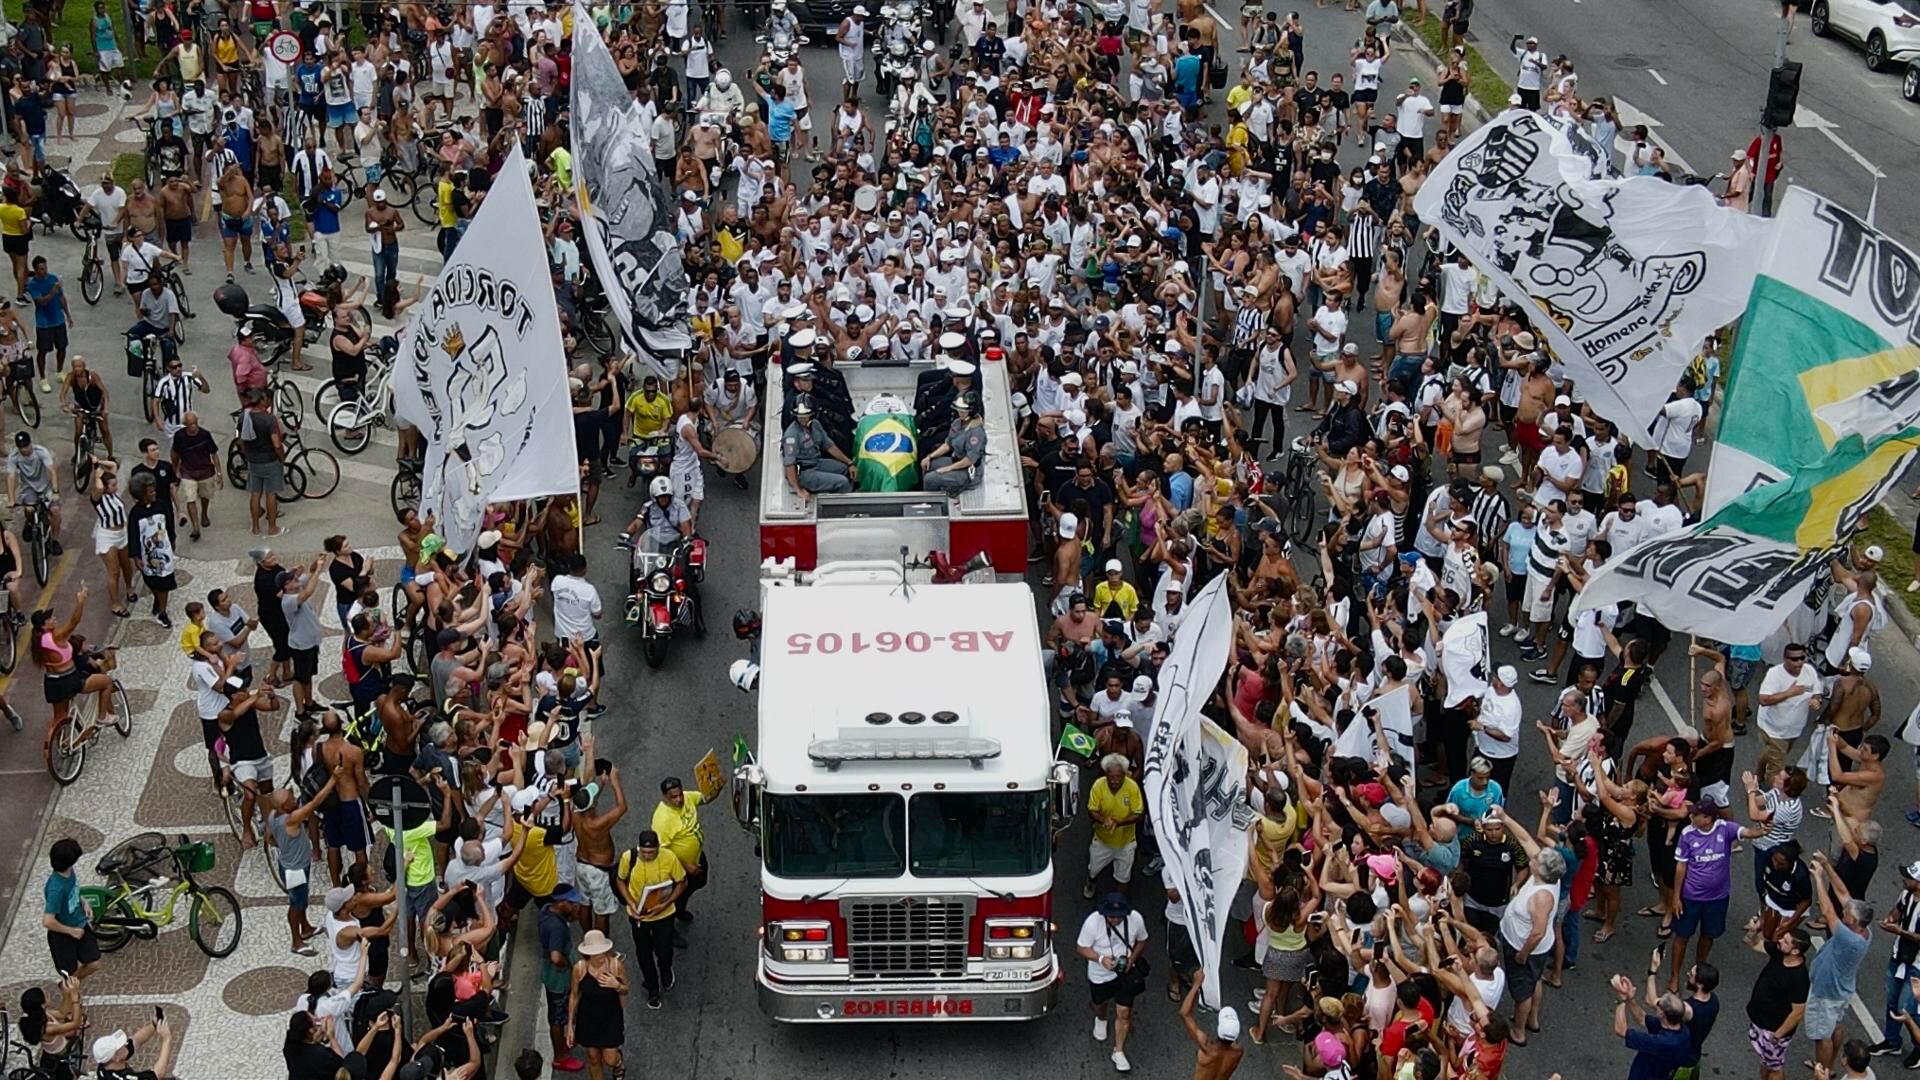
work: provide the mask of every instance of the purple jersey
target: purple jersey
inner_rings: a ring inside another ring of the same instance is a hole
[[[1729,856],[1739,836],[1739,827],[1732,821],[1720,819],[1704,832],[1691,824],[1681,832],[1675,847],[1675,862],[1686,865],[1687,870],[1682,892],[1682,900],[1706,902],[1722,900],[1731,896]]]

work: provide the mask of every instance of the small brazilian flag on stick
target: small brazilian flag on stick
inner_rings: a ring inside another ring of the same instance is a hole
[[[1092,736],[1069,722],[1065,726],[1058,747],[1090,758],[1096,751],[1096,745]]]

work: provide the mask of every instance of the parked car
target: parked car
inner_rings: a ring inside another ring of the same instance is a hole
[[[1812,31],[1818,36],[1838,35],[1860,44],[1865,50],[1867,68],[1881,71],[1920,57],[1920,0],[1815,0],[1810,11]]]
[[[1920,102],[1920,59],[1909,61],[1904,74],[1902,88],[1903,95],[1908,101]]]

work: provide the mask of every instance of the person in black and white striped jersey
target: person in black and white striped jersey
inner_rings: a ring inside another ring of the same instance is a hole
[[[1529,558],[1528,583],[1523,612],[1532,626],[1532,641],[1523,645],[1522,658],[1529,662],[1537,662],[1545,658],[1555,602],[1561,583],[1559,562],[1571,542],[1564,528],[1566,501],[1556,498],[1542,506]]]
[[[1364,306],[1371,291],[1376,261],[1385,231],[1385,225],[1368,202],[1363,199],[1353,208],[1347,222],[1348,235],[1347,242],[1353,286],[1350,295],[1349,306],[1357,312]]]
[[[210,392],[210,385],[197,367],[187,372],[180,358],[175,355],[166,362],[164,375],[156,384],[154,392],[153,423],[170,441],[183,425],[186,414],[192,410],[196,392]]]

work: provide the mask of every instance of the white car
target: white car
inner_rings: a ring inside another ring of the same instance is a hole
[[[1869,70],[1882,71],[1920,56],[1920,0],[1815,0],[1810,11],[1812,30],[1817,37],[1836,34],[1862,44],[1866,52],[1866,63]]]

